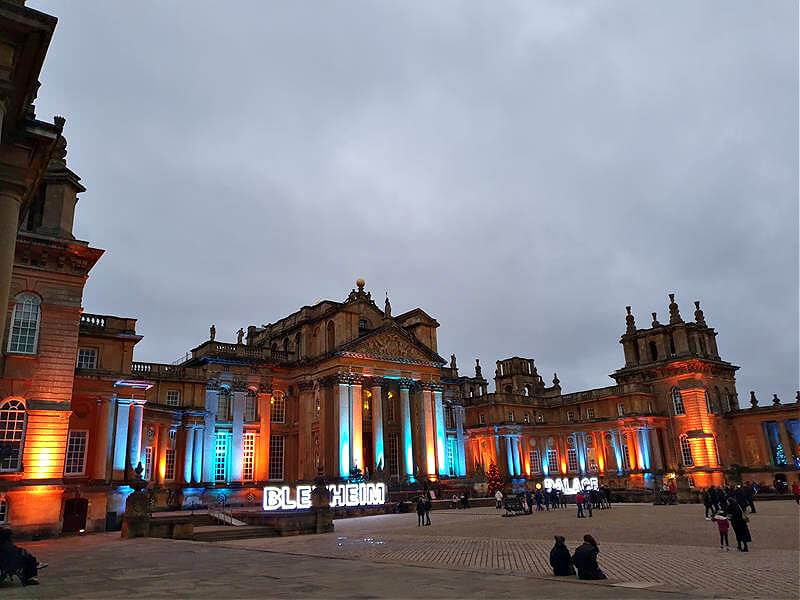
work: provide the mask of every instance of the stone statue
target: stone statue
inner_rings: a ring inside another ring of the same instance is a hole
[[[213,323],[210,327],[210,340],[213,341],[215,340],[216,330],[216,328],[214,324]]]
[[[451,354],[450,361],[450,368],[455,371],[457,369],[456,356],[455,354]]]
[[[384,318],[391,318],[391,306],[387,293],[385,301],[384,315]]]
[[[482,376],[481,368],[480,363],[478,358],[476,358],[475,373],[475,377],[477,378],[481,378]]]
[[[237,344],[242,344],[243,342],[244,332],[243,328],[240,328],[237,333]]]

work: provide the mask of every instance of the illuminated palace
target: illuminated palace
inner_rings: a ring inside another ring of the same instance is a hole
[[[158,509],[211,504],[223,495],[232,503],[259,503],[266,482],[311,482],[320,472],[333,482],[362,476],[388,482],[391,491],[435,480],[454,487],[473,485],[493,462],[516,484],[533,484],[545,476],[595,474],[603,481],[621,487],[648,488],[670,472],[697,486],[742,478],[767,481],[796,468],[800,457],[797,406],[783,404],[739,409],[735,384],[736,367],[720,358],[715,335],[697,304],[693,322],[684,322],[674,301],[670,301],[668,322],[638,330],[629,311],[623,336],[624,366],[613,374],[614,386],[563,395],[558,378],[546,386],[532,359],[512,358],[498,362],[492,394],[476,360],[474,375],[459,375],[454,355],[448,364],[437,352],[437,321],[419,307],[394,316],[388,297],[379,308],[361,280],[342,299],[319,301],[269,325],[242,327],[231,342],[218,341],[213,325],[206,339],[174,365],[135,361],[136,319],[84,313],[81,302],[87,277],[104,252],[73,236],[73,221],[78,195],[86,190],[69,166],[61,116],[49,123],[36,119],[34,107],[39,74],[57,19],[26,7],[23,1],[0,0],[0,296],[7,304],[0,317],[0,521],[22,536],[118,528],[134,470],[140,463]]]

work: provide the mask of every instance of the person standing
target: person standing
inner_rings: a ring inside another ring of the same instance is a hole
[[[746,504],[750,507],[751,514],[755,514],[756,510],[754,504],[754,498],[755,492],[754,487],[752,482],[748,482],[744,490],[744,497]]]
[[[748,543],[752,541],[748,525],[748,519],[737,500],[733,497],[728,499],[727,517],[729,517],[737,542],[737,550],[744,552],[749,552]]]
[[[555,543],[550,552],[550,564],[553,570],[553,576],[570,576],[575,575],[575,570],[571,556],[569,551],[565,544],[565,538],[562,536],[555,536]]]
[[[430,526],[431,524],[430,518],[430,514],[432,507],[432,498],[430,492],[426,495],[424,504],[425,518],[426,520],[425,525]]]
[[[730,523],[724,512],[720,511],[713,516],[713,519],[716,523],[718,527],[720,542],[720,550],[723,550],[723,543],[726,551],[729,551],[728,534]]]
[[[577,518],[585,518],[584,511],[584,495],[582,491],[579,491],[576,495],[577,514]]]
[[[599,552],[599,547],[595,539],[591,535],[587,534],[583,537],[584,543],[576,549],[573,555],[573,562],[578,572],[579,579],[586,580],[591,580],[606,579],[606,576],[599,567],[597,560]]]
[[[563,490],[557,492],[558,494],[558,498],[560,498],[561,506],[564,509],[568,508],[567,507],[567,503],[566,496]]]
[[[416,509],[418,517],[418,526],[424,525],[425,521],[425,500],[421,494],[417,500]]]
[[[593,506],[592,499],[590,491],[584,491],[584,500],[585,508],[588,509],[588,516],[591,517],[593,516]]]
[[[548,489],[543,492],[538,492],[540,499],[539,504],[541,504],[541,499],[543,498],[545,508],[549,513],[551,501],[551,493]]]
[[[540,491],[535,492],[535,500],[537,508],[536,509],[538,513],[544,510],[543,505],[543,497],[545,503],[548,503],[547,497],[547,493],[545,490],[544,494]]]
[[[705,488],[702,493],[702,499],[705,510],[705,520],[711,520],[710,514],[713,516],[714,512],[712,507],[711,492],[709,488]]]
[[[496,511],[502,509],[502,504],[503,496],[502,492],[498,489],[495,494],[496,507]]]

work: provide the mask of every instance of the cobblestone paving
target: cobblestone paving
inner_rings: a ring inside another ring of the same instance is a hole
[[[731,531],[732,552],[722,552],[707,543],[709,539],[716,545],[715,527],[696,515],[696,507],[685,507],[672,513],[654,513],[651,506],[629,506],[595,515],[592,520],[577,520],[569,513],[552,516],[554,528],[578,531],[602,530],[600,562],[612,584],[641,589],[670,591],[703,596],[747,598],[800,598],[800,552],[785,547],[798,544],[797,509],[791,504],[766,503],[751,523],[754,539],[761,542],[748,553],[737,552]],[[310,556],[336,557],[383,563],[543,576],[551,576],[548,561],[552,539],[521,539],[512,537],[526,530],[539,515],[505,518],[484,509],[466,513],[462,511],[433,512],[434,523],[440,523],[442,530],[449,532],[455,527],[470,533],[485,533],[482,537],[459,535],[436,535],[436,526],[419,528],[408,523],[415,515],[393,515],[337,521],[337,533],[320,536],[226,542],[226,546]],[[624,543],[613,541],[613,526],[624,527],[644,519],[650,521],[642,538],[672,539],[670,518],[676,520],[675,528],[686,528],[685,518],[693,519],[684,544]],[[783,523],[784,531],[771,537],[759,539],[760,527],[772,528]],[[581,535],[567,531],[565,535],[570,549],[578,545]],[[464,526],[465,518],[470,520],[471,526]]]

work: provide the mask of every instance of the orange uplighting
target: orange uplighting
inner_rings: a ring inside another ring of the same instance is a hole
[[[566,474],[567,472],[567,466],[565,458],[561,458],[560,463],[560,469],[562,474]]]
[[[597,456],[597,461],[599,472],[603,474],[605,466],[604,463],[604,457],[602,452],[599,452]]]

